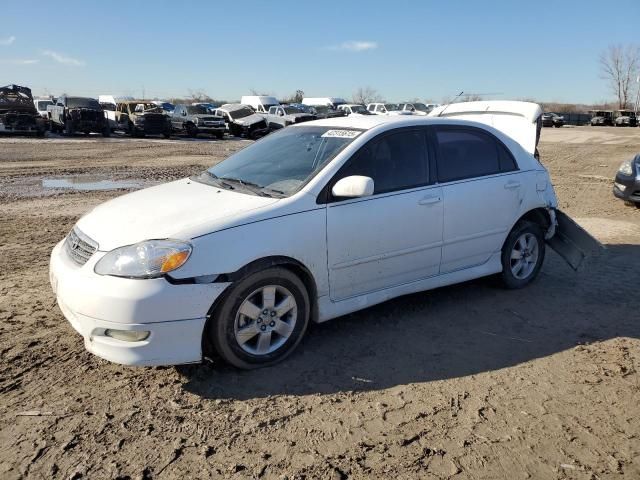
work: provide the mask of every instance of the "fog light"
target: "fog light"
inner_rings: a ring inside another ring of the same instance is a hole
[[[622,184],[616,183],[613,184],[622,192],[624,192],[626,190],[626,186]]]
[[[147,331],[121,330],[109,329],[104,330],[104,335],[118,340],[130,342],[135,342],[142,341],[148,338],[151,332]]]

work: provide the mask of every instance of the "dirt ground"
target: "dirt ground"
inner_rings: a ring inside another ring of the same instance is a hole
[[[540,148],[543,162],[550,170],[562,207],[607,247],[576,274],[550,250],[538,281],[522,291],[505,291],[491,278],[400,298],[311,328],[297,352],[281,364],[268,369],[246,372],[211,364],[166,368],[132,368],[111,364],[85,352],[81,339],[60,314],[48,283],[48,255],[86,210],[127,191],[76,191],[45,188],[42,181],[99,182],[108,179],[144,186],[194,174],[246,144],[240,140],[208,141],[102,138],[0,139],[0,478],[107,479],[263,478],[526,479],[640,479],[640,211],[612,198],[612,179],[621,161],[640,151],[640,129],[580,128],[544,129]]]

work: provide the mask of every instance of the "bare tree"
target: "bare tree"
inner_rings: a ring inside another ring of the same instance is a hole
[[[636,45],[630,45],[624,46],[619,44],[617,45],[610,45],[606,51],[602,52],[599,59],[602,77],[608,81],[612,90],[618,101],[618,108],[625,109],[631,101],[632,93],[632,86],[640,69],[640,48]]]
[[[376,90],[370,87],[360,87],[352,94],[352,99],[353,103],[367,105],[365,104],[371,103],[378,102],[382,101],[382,98]]]
[[[202,90],[198,89],[199,90],[193,90],[189,89],[189,95],[191,102],[209,102],[211,101],[211,97]]]
[[[280,103],[286,103],[284,104],[291,103],[302,103],[302,101],[304,97],[304,91],[300,89],[299,89],[293,94],[283,98]]]

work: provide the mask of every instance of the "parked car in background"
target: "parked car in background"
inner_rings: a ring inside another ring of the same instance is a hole
[[[544,112],[541,117],[542,126],[545,127],[557,127],[557,128],[561,127],[565,124],[564,117],[555,113],[551,112]]]
[[[250,106],[242,104],[225,104],[215,109],[215,115],[223,117],[227,127],[227,131],[232,135],[237,137],[244,136],[248,138],[255,139],[267,134],[269,130],[267,123],[264,117],[256,113]]]
[[[590,122],[591,126],[613,126],[614,123],[613,118],[613,111],[589,111],[592,115]]]
[[[116,114],[117,104],[125,101],[134,100],[133,97],[125,96],[99,95],[98,101],[103,108],[105,116],[107,119],[112,133],[119,127],[116,118]]]
[[[632,159],[624,161],[617,172],[615,177],[613,190],[614,196],[625,201],[625,203],[636,206],[636,208],[640,208],[640,153]]]
[[[615,127],[636,127],[638,124],[636,114],[634,111],[628,110],[618,110],[615,115]]]
[[[48,114],[47,107],[55,103],[54,99],[51,97],[40,98],[38,97],[33,100],[35,108],[42,117],[48,120]]]
[[[313,120],[316,118],[313,114],[301,111],[301,110],[292,106],[284,105],[270,107],[268,113],[262,115],[265,119],[267,123],[267,127],[272,131],[294,124]]]
[[[170,115],[174,112],[175,107],[176,106],[171,103],[166,101],[152,101],[152,102],[163,110],[165,114]]]
[[[27,87],[15,85],[8,85],[0,88],[0,133],[25,134],[34,134],[38,136],[44,136],[47,128],[47,120],[38,113],[34,104],[31,90]]]
[[[298,123],[306,122],[316,119],[315,115],[303,111],[297,108],[287,105],[280,105],[276,107],[271,107],[267,113],[263,115],[264,118],[267,122],[267,127],[271,130],[276,130]]]
[[[426,104],[417,102],[411,103],[400,103],[398,106],[400,111],[407,111],[413,113],[411,114],[426,116],[434,107],[429,108]]]
[[[258,368],[284,360],[300,343],[310,322],[323,322],[407,294],[498,274],[507,289],[524,288],[536,279],[544,263],[546,243],[555,249],[562,242],[565,257],[583,253],[570,240],[592,239],[560,211],[548,171],[533,157],[540,107],[511,101],[514,114],[501,122],[525,141],[521,145],[502,129],[489,125],[500,112],[493,111],[486,123],[449,118],[408,116],[392,119],[379,116],[333,118],[291,126],[250,145],[198,175],[114,198],[84,215],[51,253],[50,281],[62,313],[83,338],[89,352],[111,361],[131,365],[162,365],[196,362],[215,355],[240,368]]]
[[[315,119],[333,118],[346,116],[346,111],[339,109],[335,109],[329,106],[320,105],[318,106],[306,106],[308,112],[315,117]]]
[[[96,99],[87,97],[79,97],[62,95],[56,99],[55,104],[49,105],[47,108],[51,131],[70,136],[78,132],[83,132],[86,136],[90,133],[100,133],[107,138],[111,132],[107,118],[105,116],[103,108]]]
[[[148,135],[162,135],[166,138],[169,138],[171,134],[171,120],[169,116],[165,114],[163,109],[157,105],[149,101],[143,100],[127,100],[118,103],[116,109],[116,121],[118,128],[124,131],[133,137],[142,137]]]
[[[345,112],[347,116],[356,115],[372,115],[374,114],[367,110],[366,106],[359,104],[344,104],[338,106],[338,109]]]
[[[328,106],[334,109],[338,109],[339,106],[347,103],[343,98],[337,97],[305,97],[302,101],[303,105],[314,106]]]
[[[250,106],[255,112],[262,113],[267,113],[272,106],[276,106],[280,105],[279,101],[275,97],[269,96],[242,96],[240,103],[246,105]]]
[[[371,103],[367,105],[367,110],[376,115],[391,115],[395,116],[400,115],[412,115],[412,112],[410,111],[401,110],[399,104],[387,103]]]
[[[213,135],[220,139],[222,139],[226,130],[226,125],[223,117],[213,115],[209,109],[203,105],[191,105],[177,104],[170,119],[173,131],[180,132],[184,132],[191,137],[195,138],[198,134],[203,133]]]
[[[197,106],[202,106],[206,108],[209,112],[213,114],[213,113],[217,107],[219,106],[209,102],[197,102],[191,104]]]

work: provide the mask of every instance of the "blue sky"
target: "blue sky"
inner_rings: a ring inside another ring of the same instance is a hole
[[[496,98],[535,98],[542,101],[593,102],[613,97],[599,75],[598,55],[610,43],[640,43],[640,0],[596,1],[410,1],[404,0],[382,1],[184,1],[22,2],[3,2],[0,29],[0,84],[14,83],[31,86],[35,93],[90,95],[113,94],[158,97],[187,95],[190,90],[202,90],[217,99],[237,99],[251,89],[283,96],[301,88],[308,96],[341,96],[349,98],[358,86],[371,86],[389,101],[418,98],[439,101],[460,91],[503,93]]]

